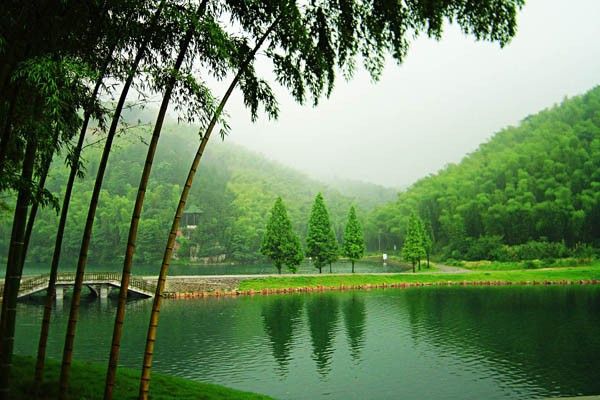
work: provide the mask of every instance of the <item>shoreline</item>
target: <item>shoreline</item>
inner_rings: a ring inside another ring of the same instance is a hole
[[[235,389],[219,384],[189,379],[156,372],[152,372],[152,379],[150,387],[150,398],[161,399],[195,400],[199,399],[210,400],[236,399],[243,400],[274,400],[268,395]],[[100,400],[104,391],[104,379],[97,379],[103,377],[106,371],[105,363],[80,360],[74,360],[72,368],[69,386],[69,398],[73,400]],[[36,394],[32,393],[35,358],[30,356],[15,355],[13,359],[13,370],[11,376],[11,399],[18,400],[34,399]],[[137,399],[140,377],[140,371],[136,369],[118,366],[114,397],[116,399]],[[58,384],[60,373],[60,360],[48,358],[46,364],[41,392],[40,400],[57,399]]]
[[[462,273],[448,272],[377,274],[336,274],[281,276],[275,275],[258,277],[246,276],[238,278],[235,284],[228,287],[214,287],[210,289],[190,287],[186,290],[166,290],[163,297],[173,299],[205,298],[212,297],[230,297],[313,292],[382,289],[402,289],[416,287],[481,286],[519,286],[594,285],[600,284],[600,268],[594,267],[573,267],[533,270],[491,271]]]
[[[437,266],[417,272],[375,273],[294,274],[232,275],[201,275],[169,276],[162,297],[172,299],[205,298],[212,297],[230,297],[277,294],[336,291],[383,289],[401,289],[415,287],[482,286],[513,286],[566,285],[600,285],[600,263],[587,266],[543,268],[537,269],[495,270],[463,270],[445,265],[443,270]],[[156,285],[157,276],[140,276],[147,284]]]

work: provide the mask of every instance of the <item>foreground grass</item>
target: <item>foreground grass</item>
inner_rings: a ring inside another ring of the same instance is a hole
[[[589,280],[600,280],[600,264],[590,266],[553,268],[528,270],[492,271],[464,273],[439,273],[431,272],[391,274],[371,274],[367,275],[359,274],[329,275],[299,276],[289,276],[247,279],[240,282],[239,290],[287,289],[304,288],[333,287],[348,286],[406,284],[422,283],[429,284],[455,282],[502,282],[519,283],[552,281],[550,282]]]
[[[184,379],[157,374],[152,374],[150,397],[154,399],[167,400],[197,400],[201,399],[208,400],[242,399],[246,400],[271,399],[270,397],[231,389],[216,385],[196,382]],[[70,399],[75,400],[86,400],[101,399],[103,395],[106,366],[92,363],[74,362],[71,374]],[[15,356],[11,386],[11,399],[16,400],[32,399],[31,386],[34,369],[34,362],[33,358]],[[137,399],[140,372],[119,367],[114,395],[114,399]],[[60,371],[60,366],[59,362],[49,360],[46,370],[45,381],[40,399],[55,399],[57,395],[58,378]]]

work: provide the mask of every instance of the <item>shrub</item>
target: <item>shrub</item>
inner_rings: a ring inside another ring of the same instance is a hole
[[[595,249],[591,246],[585,243],[577,243],[573,249],[572,254],[574,257],[590,259],[594,257],[596,254],[597,249]]]
[[[444,263],[450,266],[453,266],[460,267],[464,266],[464,262],[457,260],[453,258],[449,258],[445,260]]]
[[[501,261],[517,261],[543,259],[555,259],[567,257],[570,255],[570,251],[563,242],[530,241],[523,244],[511,246],[501,246],[494,255],[496,260]]]
[[[464,259],[475,261],[476,260],[494,260],[497,254],[503,245],[501,236],[481,236],[480,238],[469,240],[469,245]]]
[[[554,266],[556,263],[556,259],[554,258],[547,258],[542,260],[543,266],[546,267]]]

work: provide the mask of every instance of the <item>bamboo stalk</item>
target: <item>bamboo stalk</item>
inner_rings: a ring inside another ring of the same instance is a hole
[[[28,207],[30,200],[29,189],[25,183],[19,191],[14,215],[10,247],[3,293],[2,310],[0,320],[0,400],[9,400],[9,380],[11,371],[16,317],[16,304],[22,273],[22,261],[24,240]],[[22,174],[21,178],[26,182],[30,181],[32,177],[37,146],[36,140],[32,136],[28,141],[23,161]]]
[[[39,389],[43,381],[43,373],[45,365],[45,359],[47,343],[50,326],[50,319],[52,311],[52,303],[55,296],[55,289],[64,233],[72,192],[78,169],[78,164],[91,114],[90,110],[85,110],[84,117],[76,146],[74,150],[74,155],[63,199],[58,227],[56,236],[47,289],[44,304],[44,310],[38,346],[34,379],[34,390],[39,396]],[[103,65],[91,96],[90,106],[97,97],[109,64],[112,58],[113,47]]]
[[[166,0],[162,0],[153,16],[148,33],[144,38],[139,48],[120,96],[107,137],[99,165],[87,217],[78,261],[74,286],[62,360],[59,384],[59,400],[65,400],[67,396],[68,385],[77,323],[84,275],[91,238],[95,214],[98,203],[104,175],[107,166],[108,158],[117,129],[121,113],[130,87],[136,74],[140,63],[146,52],[150,35],[154,30]]]
[[[139,391],[139,399],[147,400],[148,398],[151,375],[152,361],[153,356],[162,298],[179,225],[196,172],[208,141],[221,114],[230,96],[237,84],[242,74],[250,63],[254,58],[257,52],[279,21],[278,17],[265,32],[248,56],[241,65],[220,103],[207,128],[202,138],[188,174],[172,224],[164,254],[162,263],[156,288],[147,336],[146,345],[142,367],[142,372]]]
[[[176,76],[182,65],[195,31],[194,24],[188,29],[181,43],[179,52],[171,75],[168,80],[151,139],[138,189],[130,226],[124,263],[121,278],[116,315],[113,330],[113,334],[106,379],[104,395],[105,400],[112,400],[120,349],[120,344],[125,316],[125,308],[127,297],[138,230],[143,204],[155,153],[157,148],[162,128],[172,93],[177,80]],[[207,0],[204,0],[198,8],[199,17],[205,12]]]

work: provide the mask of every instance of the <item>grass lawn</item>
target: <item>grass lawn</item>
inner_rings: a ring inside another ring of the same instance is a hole
[[[564,258],[562,259],[540,260],[516,261],[512,262],[489,261],[485,260],[481,261],[462,261],[457,263],[456,265],[464,268],[476,271],[505,271],[512,270],[557,268],[590,266],[600,268],[600,261],[589,259]]]
[[[150,397],[154,399],[166,400],[175,399],[181,400],[246,399],[271,399],[270,397],[231,389],[216,385],[196,382],[180,378],[172,377],[153,373],[150,393]],[[103,395],[106,366],[98,364],[81,362],[74,362],[71,373],[70,398],[74,400],[84,400],[102,399]],[[27,357],[14,356],[11,392],[11,400],[22,400],[34,398],[31,392],[35,359]],[[123,368],[119,368],[114,395],[114,399],[137,399],[140,371]],[[55,361],[49,360],[46,370],[45,381],[40,399],[55,399],[57,395],[58,379],[60,372],[60,364]]]
[[[516,283],[554,281],[600,280],[600,263],[589,266],[552,268],[545,269],[497,271],[481,271],[466,273],[439,273],[424,271],[419,273],[383,274],[372,274],[368,275],[358,274],[331,275],[327,274],[308,276],[289,276],[261,278],[253,278],[241,281],[239,290],[249,290],[308,288],[349,286],[406,284],[423,283],[430,284],[454,282],[507,282]]]

